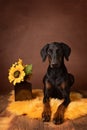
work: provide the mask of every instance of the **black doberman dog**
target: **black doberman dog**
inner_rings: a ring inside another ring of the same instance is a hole
[[[74,82],[74,76],[68,72],[65,66],[64,61],[64,57],[67,61],[71,52],[71,49],[67,44],[63,43],[55,42],[51,42],[53,43],[46,44],[41,50],[41,56],[44,62],[45,61],[47,56],[49,61],[49,65],[47,71],[43,79],[44,87],[44,96],[43,100],[44,108],[42,115],[42,119],[47,122],[50,121],[51,116],[50,99],[51,98],[55,98],[64,99],[63,103],[59,106],[55,114],[54,113],[53,122],[56,124],[61,124],[64,120],[64,113],[66,108],[70,102],[70,96],[69,98],[70,93],[70,89]]]

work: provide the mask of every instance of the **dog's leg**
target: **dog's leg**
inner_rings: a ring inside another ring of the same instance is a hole
[[[50,121],[51,115],[50,101],[48,93],[48,91],[50,88],[51,87],[49,83],[46,82],[44,89],[44,94],[43,103],[44,107],[43,105],[42,119],[45,123],[46,122]]]
[[[64,122],[64,113],[67,107],[70,102],[70,100],[69,96],[66,96],[63,103],[58,107],[56,113],[55,112],[53,120],[54,124],[60,124]]]
[[[45,122],[49,122],[51,117],[51,111],[49,101],[48,101],[45,103],[44,104],[42,115],[42,120]]]
[[[70,100],[66,98],[63,103],[59,106],[55,114],[54,113],[54,117],[53,120],[54,124],[59,124],[63,123],[64,119],[64,113],[66,109],[66,108],[68,105],[70,101]]]
[[[55,112],[53,120],[54,124],[59,124],[63,123],[64,119],[64,113],[67,107],[70,102],[69,92],[70,93],[68,90],[66,93],[65,87],[65,83],[62,83],[61,85],[62,91],[64,95],[64,100],[62,104],[58,107],[56,113]]]

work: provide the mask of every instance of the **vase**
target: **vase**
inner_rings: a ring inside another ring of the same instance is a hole
[[[15,101],[19,101],[28,100],[32,99],[32,84],[31,83],[26,81],[23,81],[19,83],[16,83],[15,87],[14,85],[15,97]]]

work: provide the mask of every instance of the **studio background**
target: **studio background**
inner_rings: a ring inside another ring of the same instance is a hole
[[[43,88],[42,79],[44,75],[48,65],[48,62],[43,63],[41,58],[40,55],[40,51],[41,49],[46,43],[54,41],[64,42],[70,46],[72,50],[71,54],[69,58],[69,62],[65,62],[69,72],[71,72],[75,77],[75,82],[73,86],[73,90],[87,89],[87,0],[72,0],[74,1],[68,0],[0,0],[0,93],[4,93],[9,91],[13,89],[12,84],[9,83],[8,78],[8,70],[12,64],[13,63],[19,59],[17,58],[22,58],[24,63],[26,64],[31,63],[33,64],[33,75],[31,80],[33,89],[34,88]]]

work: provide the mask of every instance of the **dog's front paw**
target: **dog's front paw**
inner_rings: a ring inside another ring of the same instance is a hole
[[[42,118],[43,122],[49,122],[51,117],[51,113],[50,109],[46,109],[48,110],[44,110],[42,113]]]
[[[64,122],[64,118],[59,114],[55,113],[53,120],[53,123],[57,125],[58,124],[60,124]]]

